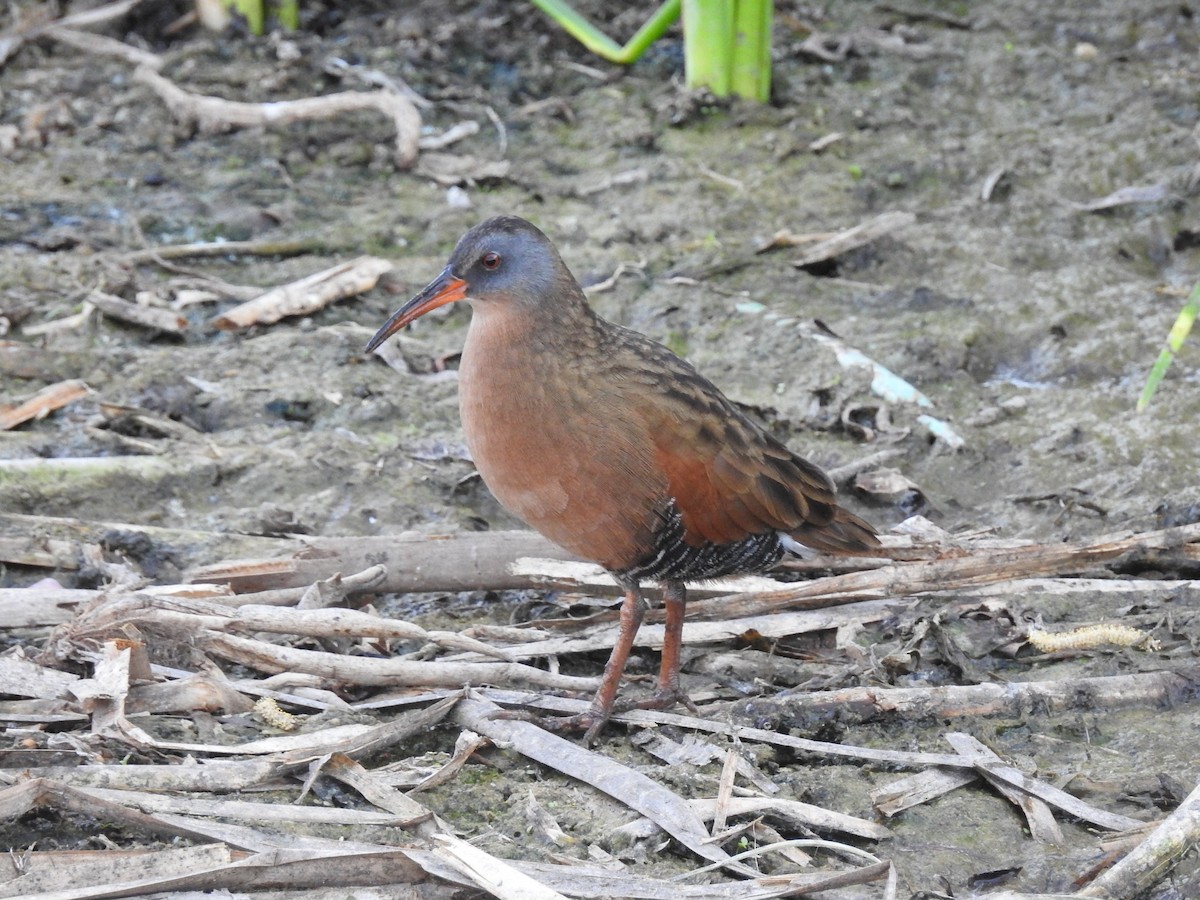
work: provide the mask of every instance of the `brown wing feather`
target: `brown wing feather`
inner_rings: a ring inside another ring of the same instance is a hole
[[[860,550],[879,545],[872,526],[837,505],[835,488],[821,469],[796,455],[739,412],[728,400],[693,371],[684,386],[663,394],[663,414],[651,431],[656,461],[667,476],[669,493],[681,515],[686,543],[692,545],[729,543],[776,530],[788,534],[806,546],[823,551]]]
[[[668,497],[673,499],[684,525],[684,541],[690,545],[724,544],[775,531],[787,533],[806,546],[822,550],[860,550],[878,545],[873,527],[837,506],[835,487],[820,468],[798,456],[741,413],[711,382],[666,348],[638,334],[618,327],[609,332],[608,358],[621,370],[614,380],[638,392],[626,409],[638,410],[637,430],[649,437],[658,471],[666,474]]]
[[[713,482],[704,459],[691,453],[688,447],[675,445],[671,447],[656,446],[656,462],[668,475],[668,492],[682,516],[685,541],[694,547],[707,542],[720,544],[737,541],[750,533],[732,517],[725,498]]]

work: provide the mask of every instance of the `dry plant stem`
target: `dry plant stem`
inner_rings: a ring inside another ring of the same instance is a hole
[[[903,766],[938,766],[973,769],[1037,797],[1077,818],[1111,830],[1121,831],[1143,826],[1138,820],[1106,812],[1048,784],[1026,776],[1015,768],[955,754],[901,752],[816,741],[766,730],[722,723],[715,720],[658,711],[633,710],[614,715],[611,720],[638,725],[670,725],[726,735],[742,740],[779,745],[822,755],[867,760]],[[581,702],[492,691],[485,694],[506,703],[547,708],[559,712],[577,712],[585,707]]]
[[[252,103],[232,101],[189,93],[148,67],[142,66],[135,71],[134,79],[148,86],[160,96],[177,119],[186,122],[194,122],[204,131],[218,131],[237,128],[288,124],[297,121],[328,118],[359,110],[373,109],[391,118],[396,130],[395,166],[406,170],[416,161],[421,124],[419,112],[410,100],[393,91],[348,92],[318,97],[266,103]]]
[[[1200,784],[1188,796],[1138,847],[1080,891],[1074,896],[1104,900],[1119,900],[1140,895],[1161,880],[1165,874],[1200,843]]]
[[[640,812],[697,855],[714,862],[725,863],[730,857],[722,849],[711,844],[703,824],[680,797],[645,776],[601,755],[554,735],[531,723],[492,718],[500,708],[487,701],[469,698],[462,701],[455,710],[454,717],[459,724],[506,744],[525,756],[591,785]],[[735,864],[732,868],[743,875],[754,875],[747,867]]]
[[[683,625],[683,643],[689,646],[705,643],[725,643],[749,631],[756,631],[765,638],[775,638],[798,634],[860,625],[882,619],[895,612],[897,604],[886,601],[867,601],[862,603],[825,610],[817,609],[713,622],[690,622]],[[615,643],[618,626],[600,624],[577,636],[559,637],[519,644],[509,652],[520,659],[608,649]],[[665,639],[665,625],[643,625],[636,637],[637,645],[658,649],[663,647]]]
[[[375,590],[397,592],[491,590],[528,588],[536,583],[529,577],[510,572],[512,561],[524,556],[542,556],[557,559],[574,559],[570,554],[531,531],[471,533],[441,536],[404,534],[395,536],[362,538],[316,538],[304,540],[305,552],[294,557],[254,560],[238,560],[199,567],[187,573],[189,581],[227,583],[240,592],[303,587],[339,571],[359,571],[377,563],[387,568],[387,579]]]
[[[796,267],[801,267],[824,261],[836,257],[873,241],[892,232],[916,223],[916,216],[910,213],[893,211],[882,214],[868,221],[838,233],[827,239],[813,245],[791,264]]]
[[[29,777],[44,778],[69,786],[164,792],[170,791],[223,793],[247,789],[267,782],[281,774],[281,766],[272,759],[253,760],[206,760],[203,766],[165,765],[89,765],[34,768],[25,770]],[[0,772],[0,778],[12,784],[18,779],[12,770]]]
[[[731,797],[726,801],[725,810],[728,816],[762,816],[777,822],[781,821],[793,828],[814,828],[823,831],[836,831],[872,840],[883,840],[892,836],[892,832],[885,827],[870,821],[797,801],[757,796],[749,797]],[[689,801],[694,812],[703,820],[714,819],[718,804],[716,799],[697,799]]]
[[[58,27],[75,28],[86,28],[98,26],[104,26],[116,19],[120,19],[141,2],[141,0],[117,0],[110,3],[77,12],[59,19],[57,23]]]
[[[13,886],[21,896],[43,900],[90,897],[145,896],[169,897],[234,893],[243,897],[266,896],[321,900],[340,895],[327,885],[389,886],[403,894],[405,887],[428,881],[430,876],[467,888],[474,886],[443,867],[414,860],[420,851],[398,850],[387,846],[291,838],[231,824],[217,825],[205,819],[160,813],[151,818],[163,827],[194,839],[216,841],[201,846],[157,851],[117,851],[33,852],[25,874]],[[269,881],[274,894],[263,893],[263,880]],[[449,894],[421,893],[431,900]],[[250,853],[235,847],[251,847]]]
[[[688,605],[692,617],[723,617],[759,614],[785,608],[809,608],[876,599],[958,590],[1026,577],[1054,575],[1090,571],[1128,552],[1177,551],[1189,558],[1199,549],[1193,543],[1200,539],[1200,523],[1134,535],[1102,536],[1092,541],[1075,544],[1043,544],[1007,549],[974,552],[964,556],[890,565],[882,568],[811,581],[798,586],[775,591],[715,598]]]
[[[251,633],[261,632],[309,636],[390,639],[428,642],[451,649],[475,653],[512,662],[511,654],[469,637],[451,632],[429,631],[411,623],[356,610],[343,608],[301,609],[261,605],[230,606],[200,599],[150,595],[138,593],[112,602],[108,606],[88,611],[75,628],[93,634],[129,623],[158,622],[183,632],[204,630]]]
[[[270,324],[287,317],[306,315],[319,311],[335,301],[371,290],[382,275],[393,268],[392,263],[376,257],[362,256],[285,285],[271,290],[212,319],[212,324],[222,330],[235,330],[262,324]]]
[[[912,688],[878,688],[856,687],[831,691],[791,694],[756,701],[756,709],[763,713],[773,712],[785,716],[846,712],[869,719],[881,716],[918,719],[930,716],[946,718],[998,715],[1022,715],[1035,708],[1058,712],[1080,709],[1115,709],[1136,706],[1152,707],[1177,702],[1186,696],[1200,677],[1200,664],[1173,670],[1114,676],[1100,676],[1051,681]]]
[[[961,769],[932,768],[887,784],[871,794],[872,804],[880,814],[891,817],[906,809],[922,804],[978,780],[979,776],[973,771]]]
[[[319,252],[330,249],[319,240],[265,240],[202,242],[151,247],[119,254],[117,258],[124,262],[131,264],[200,257],[252,256],[272,256],[287,257]]]
[[[194,839],[204,840],[204,833],[167,824],[158,818],[110,801],[92,793],[90,789],[77,788],[39,778],[25,781],[0,792],[0,818],[14,819],[36,808],[49,807],[69,810],[78,814],[120,823],[132,829],[170,840],[181,835]]]
[[[1063,844],[1064,837],[1048,805],[1041,800],[993,778],[985,770],[980,773],[1000,794],[1020,808],[1025,817],[1033,839],[1044,843]],[[966,757],[991,762],[1001,763],[1000,758],[972,736],[962,733],[948,733],[946,738],[953,748]]]
[[[457,866],[489,894],[501,900],[567,900],[564,895],[546,886],[500,859],[448,833],[436,834],[436,839],[440,845],[434,852],[453,865]]]
[[[544,689],[589,692],[598,688],[598,679],[559,675],[516,663],[466,663],[424,662],[345,656],[338,654],[295,649],[229,635],[206,633],[197,636],[197,642],[204,650],[220,657],[270,673],[289,672],[313,673],[336,683],[396,687],[460,687],[465,684],[524,684]]]
[[[87,296],[87,301],[106,315],[129,323],[161,332],[179,335],[183,333],[187,326],[187,319],[175,312],[159,307],[139,305],[117,296],[98,291],[94,291]]]
[[[113,57],[135,66],[144,66],[154,70],[160,69],[164,62],[162,58],[152,53],[100,34],[79,31],[59,24],[45,29],[42,33],[46,36],[71,47],[91,54]]]
[[[90,787],[87,792],[93,797],[138,809],[147,813],[171,813],[179,815],[218,817],[245,821],[276,822],[362,826],[406,826],[412,823],[406,816],[362,810],[235,800],[208,800],[192,797],[171,797],[156,793]]]

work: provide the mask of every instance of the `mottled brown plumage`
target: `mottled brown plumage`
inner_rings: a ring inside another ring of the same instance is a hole
[[[474,310],[460,365],[460,405],[466,440],[485,483],[505,507],[559,545],[608,569],[626,591],[618,641],[589,712],[566,721],[594,736],[613,708],[620,676],[645,609],[639,582],[657,579],[663,588],[668,624],[656,695],[638,705],[661,708],[686,699],[678,687],[679,645],[685,599],[684,581],[756,571],[772,566],[793,543],[824,552],[863,552],[879,545],[872,526],[837,505],[834,486],[819,468],[796,455],[736,409],[715,386],[664,346],[596,315],[550,241],[530,223],[515,217],[496,217],[469,230],[458,243],[444,272],[391,317],[368,344],[368,351],[430,309],[465,298]]]

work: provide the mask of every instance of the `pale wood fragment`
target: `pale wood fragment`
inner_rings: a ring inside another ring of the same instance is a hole
[[[213,318],[212,325],[223,330],[233,330],[277,322],[283,318],[312,314],[341,299],[357,295],[374,288],[380,276],[392,269],[392,263],[377,257],[363,256],[318,272],[296,281],[270,290]]]
[[[81,380],[71,379],[48,386],[22,403],[12,407],[0,408],[0,431],[10,430],[28,421],[43,418],[90,393],[88,386]]]

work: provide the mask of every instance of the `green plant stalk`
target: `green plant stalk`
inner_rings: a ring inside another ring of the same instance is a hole
[[[250,32],[255,35],[263,34],[265,21],[263,0],[226,0],[226,6],[236,11],[246,18]]]
[[[769,101],[771,65],[771,29],[773,14],[773,0],[735,0],[733,47],[732,52],[730,85],[732,93],[764,103]]]
[[[1150,372],[1136,407],[1139,413],[1146,409],[1171,363],[1189,334],[1200,311],[1200,282],[1193,289],[1185,305],[1177,317],[1169,333],[1166,346],[1161,352]]]
[[[629,64],[637,60],[653,42],[663,35],[666,31],[680,16],[681,0],[666,0],[644,25],[623,46],[618,44],[562,0],[530,0],[533,4],[552,19],[593,53],[615,64]]]
[[[690,88],[707,87],[715,96],[728,96],[731,90],[732,68],[736,35],[735,28],[735,7],[739,0],[684,0],[683,15],[685,65],[685,81]]]
[[[279,24],[284,30],[294,31],[299,29],[299,0],[279,0],[276,6],[276,17]]]
[[[773,13],[773,0],[665,0],[654,14],[625,45],[619,45],[571,7],[565,0],[530,0],[533,4],[592,52],[613,63],[628,64],[637,60],[651,43],[660,37],[683,14],[686,81],[689,87],[706,87],[719,97],[732,93],[765,102],[769,99],[771,25]]]

